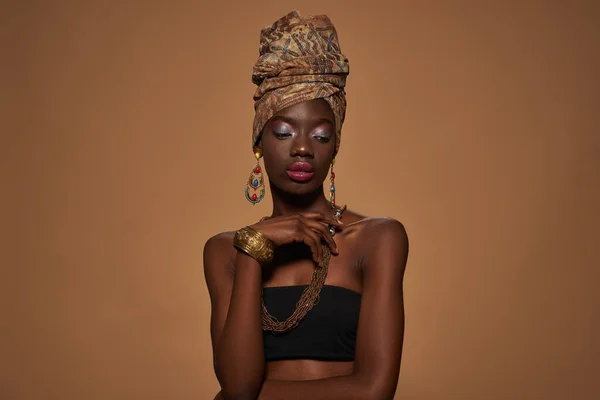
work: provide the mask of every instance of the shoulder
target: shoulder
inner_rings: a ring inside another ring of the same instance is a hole
[[[223,266],[228,266],[234,263],[236,251],[233,245],[233,240],[235,232],[222,232],[212,236],[206,242],[203,249],[204,267],[205,272],[209,273],[214,270],[228,270]]]
[[[391,217],[367,217],[363,220],[365,225],[365,232],[371,235],[376,234],[395,235],[401,238],[407,237],[406,229],[403,224],[399,221]]]
[[[367,217],[364,222],[364,227],[361,233],[361,235],[367,243],[370,243],[373,250],[380,250],[388,246],[393,246],[395,249],[400,250],[404,249],[408,252],[408,235],[404,226],[400,221],[390,217]]]
[[[370,265],[377,265],[377,269],[390,267],[396,269],[404,270],[408,256],[409,244],[408,235],[404,224],[396,219],[389,217],[369,217],[365,216],[352,224],[356,232],[356,242],[362,253],[361,258],[363,267]]]
[[[232,246],[235,232],[231,231],[232,232],[222,232],[214,235],[209,238],[206,242],[204,246],[204,254],[212,255],[212,253],[220,251]]]
[[[376,241],[381,244],[381,240],[392,242],[398,244],[408,243],[408,236],[405,227],[400,221],[391,217],[379,216],[367,216],[350,211],[349,225],[356,234],[359,241]]]

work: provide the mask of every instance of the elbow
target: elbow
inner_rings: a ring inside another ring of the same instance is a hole
[[[223,388],[222,392],[222,398],[225,400],[256,400],[259,392],[254,392],[247,390],[243,390],[243,388]]]
[[[370,395],[369,393],[365,399],[366,400],[366,399],[373,400],[394,400],[395,389],[394,391],[382,390],[371,390]]]
[[[370,387],[366,388],[365,392],[364,400],[393,400],[395,393],[395,388],[391,389],[375,385],[371,385]]]
[[[260,392],[262,385],[262,380],[258,378],[252,378],[248,377],[245,379],[219,379],[221,386],[221,392],[223,400],[256,400]]]
[[[257,399],[263,384],[263,370],[259,368],[234,368],[233,366],[227,369],[223,368],[216,363],[215,368],[216,375],[221,387],[221,391],[222,399],[227,400],[255,400]]]
[[[224,400],[257,400],[262,385],[253,383],[241,384],[238,384],[231,385],[223,385],[221,393]]]
[[[356,377],[359,384],[359,389],[357,392],[362,394],[361,398],[372,400],[393,400],[396,392],[398,378],[387,379],[382,376],[376,376],[372,375],[368,376],[362,376],[360,375]]]
[[[222,398],[225,400],[256,400],[260,392],[262,384],[261,382],[247,381],[249,382],[242,382],[222,383],[221,385],[222,391],[221,389]]]

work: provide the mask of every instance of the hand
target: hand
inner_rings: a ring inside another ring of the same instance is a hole
[[[259,232],[271,240],[276,247],[294,242],[301,242],[306,244],[310,249],[314,260],[316,264],[322,266],[322,258],[323,250],[321,244],[321,239],[325,242],[334,254],[338,254],[337,247],[334,240],[329,231],[328,224],[337,227],[342,226],[342,222],[332,217],[330,217],[318,212],[313,212],[288,216],[277,217],[260,222],[250,227]]]

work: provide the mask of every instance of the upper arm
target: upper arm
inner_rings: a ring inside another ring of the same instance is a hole
[[[211,315],[210,328],[213,351],[213,356],[215,355],[218,343],[224,326],[228,311],[232,291],[233,281],[233,275],[232,270],[234,263],[234,251],[232,245],[232,236],[228,233],[222,233],[212,237],[206,242],[203,253],[204,273],[211,304]]]
[[[376,397],[391,398],[396,389],[400,366],[404,333],[404,316],[403,279],[408,253],[408,237],[402,224],[394,219],[377,219],[369,229],[368,235],[364,235],[364,245],[368,250],[363,259],[363,290],[357,336],[355,363],[355,373],[365,378],[369,385],[374,390]]]

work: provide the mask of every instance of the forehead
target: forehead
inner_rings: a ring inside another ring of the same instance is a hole
[[[295,120],[308,120],[306,121],[327,119],[334,123],[334,116],[328,102],[323,99],[316,99],[302,102],[283,109],[273,115],[276,116],[280,116],[294,119]]]

